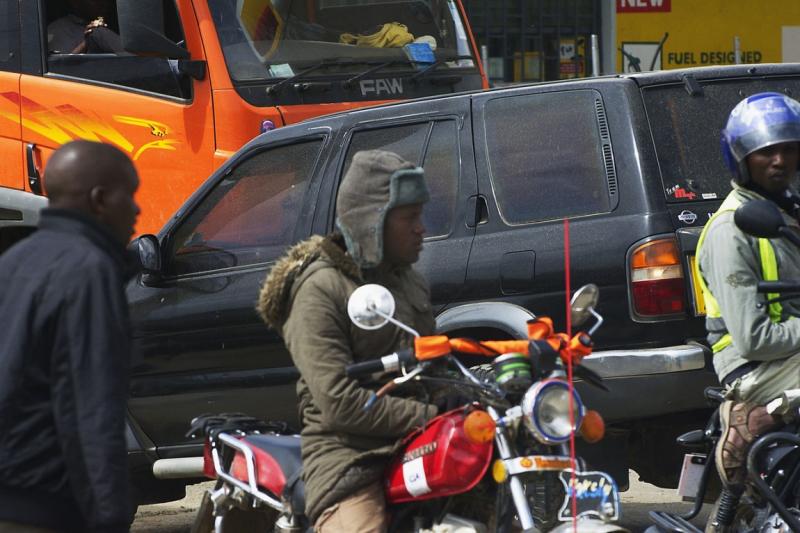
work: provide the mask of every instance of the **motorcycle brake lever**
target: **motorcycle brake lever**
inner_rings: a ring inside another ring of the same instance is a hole
[[[403,373],[403,375],[399,377],[392,380],[395,385],[399,385],[408,381],[412,379],[421,373],[430,366],[430,362],[422,362],[415,368],[409,372],[406,372],[404,366],[401,366],[401,370]]]

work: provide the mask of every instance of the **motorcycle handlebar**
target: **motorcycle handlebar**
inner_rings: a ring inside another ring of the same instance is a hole
[[[757,284],[757,292],[762,293],[800,293],[800,281],[759,281]]]
[[[416,338],[414,348],[408,348],[380,358],[351,364],[346,367],[347,376],[356,377],[379,372],[394,372],[399,370],[401,365],[440,358],[454,352],[458,353],[494,357],[505,353],[516,352],[529,355],[530,343],[542,343],[541,349],[546,347],[557,352],[565,363],[569,357],[575,363],[579,364],[581,359],[591,353],[592,349],[591,337],[584,333],[578,333],[571,339],[564,334],[552,335],[547,338],[537,339],[536,335],[530,340],[480,341],[463,338],[449,338],[443,335],[438,335]]]
[[[360,362],[347,365],[346,372],[347,376],[352,377],[356,377],[379,372],[390,372],[399,370],[401,363],[407,363],[415,361],[416,359],[411,349],[404,349],[377,359]]]

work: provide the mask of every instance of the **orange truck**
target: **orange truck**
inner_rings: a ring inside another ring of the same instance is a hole
[[[260,133],[311,117],[387,101],[469,90],[488,86],[460,0],[115,0],[0,0],[0,161],[0,247],[36,224],[39,208],[46,203],[42,171],[51,152],[69,140],[82,139],[112,143],[133,158],[141,177],[139,233],[155,233],[207,176],[242,145]],[[120,41],[123,50],[78,52],[59,49],[64,25],[82,29],[92,15],[74,11],[109,1],[103,31]]]

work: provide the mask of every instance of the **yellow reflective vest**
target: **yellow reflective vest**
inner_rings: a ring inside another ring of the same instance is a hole
[[[756,293],[756,285],[759,280],[800,279],[800,249],[784,239],[758,239],[746,235],[735,226],[732,214],[744,202],[762,197],[750,190],[735,186],[718,210],[705,225],[698,242],[695,278],[703,295],[707,313],[706,322],[709,343],[714,351],[714,367],[721,378],[747,361],[782,359],[800,351],[800,321],[787,319],[800,314],[797,302],[765,303],[779,294],[764,295]],[[797,226],[787,215],[787,222]]]

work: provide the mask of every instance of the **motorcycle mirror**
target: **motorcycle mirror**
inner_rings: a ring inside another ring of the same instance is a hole
[[[574,327],[584,323],[592,315],[592,311],[599,301],[599,288],[594,284],[587,284],[578,289],[574,294],[571,300],[571,322]]]
[[[782,236],[781,229],[786,225],[778,208],[772,201],[766,200],[751,200],[740,206],[734,213],[734,222],[742,231],[750,235],[761,238],[773,238]]]
[[[347,307],[349,317],[353,323],[361,329],[372,330],[381,328],[388,322],[395,312],[395,301],[390,291],[381,285],[375,284],[367,284],[357,288],[350,296]]]

